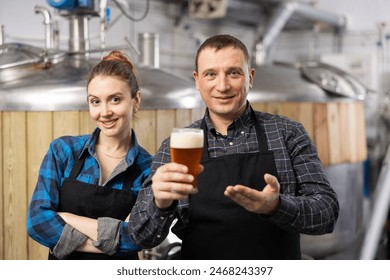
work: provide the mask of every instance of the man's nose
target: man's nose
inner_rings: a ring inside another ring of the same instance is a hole
[[[226,75],[222,75],[218,77],[217,84],[217,90],[223,92],[229,89],[230,87],[230,85],[228,77]]]

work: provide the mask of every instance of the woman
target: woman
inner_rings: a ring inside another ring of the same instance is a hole
[[[77,136],[63,136],[53,141],[41,165],[37,184],[28,209],[27,232],[31,238],[50,249],[49,259],[138,259],[137,252],[140,248],[133,242],[128,231],[128,219],[143,181],[149,175],[152,156],[139,145],[131,125],[132,118],[139,108],[141,99],[135,67],[121,51],[112,51],[93,68],[87,83],[87,94],[90,116],[96,123],[97,127],[92,134]]]

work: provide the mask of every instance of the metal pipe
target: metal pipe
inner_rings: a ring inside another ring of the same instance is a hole
[[[4,25],[0,25],[0,45],[3,45],[5,41],[5,33],[4,29],[5,31]]]
[[[69,18],[69,48],[70,52],[79,52],[88,51],[90,47],[89,44],[89,36],[88,19],[86,16],[70,15]]]
[[[336,15],[328,12],[319,10],[307,5],[294,2],[287,2],[280,5],[272,17],[266,29],[260,39],[256,42],[254,47],[255,55],[254,61],[256,65],[261,65],[265,63],[269,56],[268,55],[271,48],[276,39],[279,35],[292,15],[298,14],[308,19],[325,23],[334,26],[339,31],[344,30],[346,26],[346,21],[345,17]]]
[[[390,170],[389,166],[390,158],[390,146],[389,144],[386,154],[385,158],[382,165],[379,177],[376,187],[376,193],[373,201],[374,205],[369,222],[362,246],[360,257],[361,260],[374,260],[376,255],[379,242],[385,223],[390,204]]]
[[[53,33],[52,18],[50,13],[49,10],[44,7],[37,5],[35,7],[35,13],[37,14],[39,13],[43,15],[44,17],[45,33],[45,43],[46,49],[52,49],[53,45]]]
[[[138,46],[140,50],[141,55],[140,58],[140,63],[144,65],[145,66],[150,66],[155,68],[159,68],[160,64],[159,63],[159,35],[156,33],[142,33],[138,34]]]
[[[107,13],[106,15],[107,9],[107,4],[108,4],[107,0],[101,0],[99,4],[99,8],[100,24],[100,46],[101,48],[105,48],[106,44],[106,35]]]

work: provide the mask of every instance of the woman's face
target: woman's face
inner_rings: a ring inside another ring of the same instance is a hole
[[[139,92],[133,100],[131,96],[130,88],[126,82],[116,76],[95,76],[90,82],[87,88],[89,110],[91,118],[96,122],[97,126],[101,129],[101,133],[108,137],[116,137],[121,138],[129,136],[131,133],[131,123],[133,115],[139,108],[140,100],[140,96]]]

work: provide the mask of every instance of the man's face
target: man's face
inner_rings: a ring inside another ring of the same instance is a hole
[[[198,58],[198,72],[193,72],[197,90],[199,90],[202,98],[209,110],[210,118],[214,120],[232,121],[244,112],[249,89],[253,83],[254,69],[250,69],[243,53],[239,48],[227,47],[217,51],[211,48],[207,48],[201,51]]]

